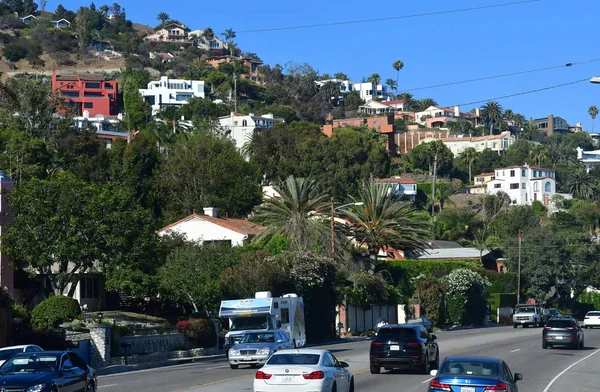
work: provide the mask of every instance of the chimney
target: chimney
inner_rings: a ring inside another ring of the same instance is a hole
[[[459,105],[455,105],[457,106],[454,106],[454,116],[456,117],[460,117],[460,109]]]
[[[217,217],[217,213],[218,209],[213,207],[205,207],[207,208],[203,208],[204,214],[205,215],[212,217]]]
[[[478,107],[479,108],[475,108],[475,113],[477,117],[480,117],[480,108]]]

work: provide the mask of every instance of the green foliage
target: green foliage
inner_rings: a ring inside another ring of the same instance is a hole
[[[527,140],[520,139],[511,145],[505,152],[502,158],[502,165],[505,167],[516,165],[522,165],[528,160],[530,156],[531,145]]]
[[[546,209],[543,204],[539,201],[538,200],[534,200],[532,203],[532,208],[536,216],[545,216],[546,214]]]
[[[410,153],[410,160],[414,168],[429,172],[431,174],[433,174],[433,162],[434,154],[431,148],[433,142],[423,143],[416,146]],[[438,175],[444,175],[450,173],[452,169],[453,158],[454,158],[453,154],[446,146],[442,144],[441,150],[438,155],[437,172]]]
[[[434,325],[441,326],[446,319],[444,299],[447,291],[447,286],[443,281],[433,276],[428,276],[424,278],[416,280],[415,287],[415,292],[419,299],[419,302],[424,312]]]
[[[79,303],[76,299],[65,296],[58,295],[47,298],[35,307],[31,315],[31,325],[34,330],[41,331],[52,330],[57,328],[65,321],[70,321],[80,316],[81,310]]]
[[[477,269],[476,271],[483,277],[487,279],[490,283],[490,285],[487,289],[487,293],[512,293],[516,291],[517,274],[513,272],[509,272],[497,273],[499,272],[483,269]]]
[[[22,320],[29,320],[31,313],[31,309],[23,304],[15,302],[13,303],[12,304],[12,308],[13,318],[18,318]],[[0,306],[2,306],[6,304],[6,302],[2,303]]]
[[[180,327],[181,322],[178,326],[179,332],[183,332],[186,339],[194,343],[197,347],[204,348],[211,348],[216,346],[217,340],[217,334],[213,323],[211,320],[203,318],[190,318],[184,326]]]
[[[600,293],[599,293],[592,291],[584,291],[580,296],[578,299],[578,302],[584,304],[589,304],[593,305],[596,310],[600,309]]]
[[[365,307],[372,305],[397,304],[399,297],[398,291],[378,273],[374,274],[366,272],[358,272],[351,275],[349,279],[350,284],[342,289],[343,294],[351,304],[358,306]]]
[[[435,218],[434,231],[436,239],[455,241],[460,240],[474,240],[477,228],[481,226],[482,223],[480,219],[471,209],[463,208],[451,208],[442,210]]]
[[[447,307],[449,316],[453,323],[463,325],[480,325],[484,320],[485,311],[487,304],[487,287],[491,284],[485,278],[473,271],[466,269],[458,269],[453,271],[447,276],[442,279],[447,286]]]
[[[493,322],[498,322],[497,317],[497,309],[504,307],[514,307],[516,304],[516,294],[512,293],[491,292],[489,295],[490,311],[491,311],[490,315]]]
[[[3,50],[3,54],[9,61],[16,62],[26,57],[28,53],[27,47],[19,43],[9,43],[4,46]]]

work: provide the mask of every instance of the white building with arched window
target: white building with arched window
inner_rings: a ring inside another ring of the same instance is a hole
[[[556,174],[555,170],[551,169],[532,167],[526,164],[522,166],[517,166],[495,169],[495,179],[486,183],[488,194],[494,194],[502,191],[509,195],[512,205],[531,205],[533,201],[540,201],[544,206],[549,206],[552,200],[552,196],[556,194]]]
[[[267,129],[280,122],[284,122],[283,119],[274,118],[273,114],[267,114],[258,116],[251,113],[247,115],[236,113],[231,113],[230,115],[221,117],[218,119],[219,123],[225,134],[233,140],[237,148],[241,149],[245,143],[249,142],[254,133],[264,129]]]

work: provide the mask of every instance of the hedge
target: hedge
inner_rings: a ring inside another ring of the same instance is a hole
[[[493,321],[497,322],[497,309],[503,307],[514,307],[516,304],[516,293],[490,293],[489,296],[490,307],[491,312],[490,316]]]
[[[78,301],[73,298],[59,295],[58,295],[47,298],[35,307],[31,315],[31,325],[34,330],[41,331],[52,330],[57,328],[65,321],[71,321],[81,315],[81,309]]]
[[[489,293],[512,293],[516,291],[517,274],[512,272],[501,273],[494,271],[481,268],[477,268],[475,271],[481,275],[487,278],[491,284],[486,291]]]

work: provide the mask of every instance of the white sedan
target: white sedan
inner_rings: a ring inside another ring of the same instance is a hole
[[[45,351],[37,345],[19,345],[17,346],[12,346],[8,347],[0,348],[0,366],[9,359],[16,355],[20,353],[31,352],[36,352]]]
[[[347,369],[348,363],[338,361],[328,350],[294,349],[279,351],[273,354],[262,368],[255,374],[253,392],[274,392],[279,391],[292,392],[296,391],[325,392],[354,392],[354,381],[352,373]]]
[[[586,314],[586,315],[584,319],[584,328],[593,328],[600,327],[600,311],[591,311]]]

